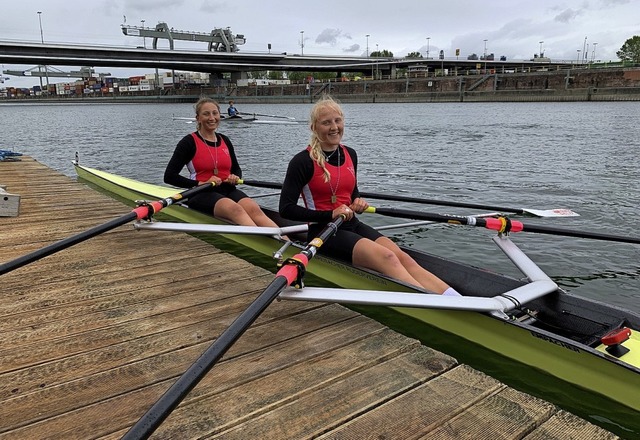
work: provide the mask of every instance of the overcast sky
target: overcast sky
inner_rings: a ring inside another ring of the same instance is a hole
[[[41,42],[38,11],[41,11],[43,38],[46,43],[74,43],[136,47],[142,45],[142,38],[122,35],[121,26],[126,21],[127,25],[153,27],[159,22],[166,22],[170,28],[188,31],[209,32],[215,28],[230,28],[233,33],[245,35],[246,45],[240,46],[241,52],[267,52],[267,44],[271,43],[273,52],[301,53],[301,38],[304,37],[304,54],[343,55],[366,56],[367,51],[389,50],[398,58],[415,51],[435,58],[442,49],[447,57],[455,55],[455,49],[459,47],[461,59],[472,53],[484,54],[486,40],[487,52],[510,59],[529,59],[542,48],[545,55],[555,60],[575,60],[583,57],[586,48],[589,60],[617,60],[616,53],[627,39],[640,34],[640,2],[636,0],[570,0],[548,1],[492,0],[483,2],[468,0],[397,0],[393,1],[359,0],[280,1],[262,0],[33,0],[5,1],[0,6],[0,40]],[[28,87],[38,84],[38,79],[12,76],[1,86]],[[96,68],[96,72],[107,72],[124,77],[140,73],[140,70]],[[206,43],[176,42],[176,47],[194,50],[206,50]],[[25,70],[35,66],[2,65],[4,69]],[[78,66],[70,66],[61,70],[77,70]],[[70,81],[61,78],[50,82]]]

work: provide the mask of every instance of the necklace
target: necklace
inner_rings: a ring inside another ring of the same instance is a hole
[[[327,156],[327,154],[323,149],[323,153],[325,157],[325,162],[329,162],[327,161],[338,151],[339,147],[338,148],[329,154]]]
[[[213,174],[217,176],[218,174],[218,148],[214,146],[215,147],[211,147],[211,146],[207,144],[209,154],[214,164]],[[217,143],[217,137],[216,135],[216,140],[212,141],[207,141],[204,136],[199,130],[198,132],[202,138],[205,142],[210,142]],[[215,159],[214,157],[211,153],[211,148],[213,148],[215,152]],[[214,135],[215,137],[215,132]]]
[[[338,165],[337,166],[337,178],[335,188],[331,185],[331,176],[328,183],[331,191],[331,203],[334,204],[337,202],[337,198],[336,193],[339,185],[340,179],[341,170],[340,163],[340,147],[339,147],[326,158],[327,161],[336,151],[338,151],[337,156]]]

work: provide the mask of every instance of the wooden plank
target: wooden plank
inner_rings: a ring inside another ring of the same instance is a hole
[[[267,389],[267,396],[254,394],[251,401],[248,394],[245,399],[235,398],[239,402],[245,402],[245,406],[264,407],[267,399],[273,399],[275,403],[267,407],[270,411],[259,414],[252,414],[242,424],[217,433],[213,438],[235,439],[258,438],[262,439],[311,438],[325,431],[328,426],[346,423],[358,411],[366,411],[433,378],[455,365],[454,359],[417,345],[412,351],[368,365],[343,365],[336,365],[336,358],[327,359],[326,365],[319,360],[318,370],[302,367],[279,380],[273,380],[268,384],[261,384],[258,389]],[[206,410],[200,412],[200,420],[211,418]],[[273,396],[286,400],[275,405],[276,400]],[[346,362],[357,357],[348,356]],[[327,371],[333,375],[327,378]],[[189,415],[183,414],[182,420]],[[381,349],[381,344],[374,351]],[[196,408],[188,407],[195,412]],[[287,419],[287,423],[280,422]],[[356,356],[362,355],[359,351]]]
[[[44,438],[49,433],[63,433],[60,438],[74,438],[103,435],[130,426],[168,387],[179,373],[185,370],[204,350],[204,344],[182,350],[176,350],[88,377],[80,382],[76,381],[64,385],[62,390],[52,390],[46,399],[44,393],[37,397],[32,393],[25,395],[39,410],[29,424],[11,432],[23,438]],[[277,371],[292,363],[303,363],[323,352],[330,351],[354,339],[354,335],[378,334],[381,330],[380,325],[363,318],[358,318],[321,330],[320,335],[326,335],[318,339],[316,333],[307,333],[299,338],[287,338],[283,344],[269,345],[260,350],[237,347],[234,355],[229,352],[229,361],[222,361],[187,398],[197,400],[202,393],[226,393],[239,383],[248,383],[273,371]],[[57,391],[56,404],[49,404],[52,394]],[[238,342],[250,343],[251,335]],[[19,413],[14,417],[26,425]],[[25,407],[23,401],[15,408]],[[247,352],[245,356],[238,356],[243,352]],[[219,396],[218,401],[227,399]],[[108,419],[102,416],[109,413]],[[183,438],[190,438],[189,433]],[[87,425],[86,420],[93,421]]]

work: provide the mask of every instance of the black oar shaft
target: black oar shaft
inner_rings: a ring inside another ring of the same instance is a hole
[[[141,219],[149,217],[160,210],[177,202],[188,198],[206,189],[211,187],[211,185],[200,185],[161,200],[139,206],[127,214],[98,226],[92,228],[86,231],[59,241],[26,255],[0,265],[0,275],[4,274],[57,252],[65,249],[134,220]]]
[[[169,389],[125,435],[122,440],[141,439],[147,439],[179,404],[186,396],[204,377],[216,363],[241,336],[279,294],[288,284],[285,276],[277,276],[266,289],[216,340],[200,357]]]
[[[402,209],[390,208],[373,208],[374,212],[386,216],[401,218],[406,218],[456,224],[478,226],[499,231],[508,224],[508,230],[512,232],[518,232],[522,231],[527,232],[540,233],[552,235],[565,236],[636,244],[640,244],[640,238],[600,233],[588,232],[561,228],[524,224],[519,221],[506,219],[502,220],[493,218],[479,218],[450,215],[446,215]]]
[[[441,200],[403,196],[391,194],[386,194],[367,192],[360,192],[360,195],[365,198],[394,201],[443,206],[457,207],[486,210],[519,214],[524,214],[527,212],[520,208],[514,208],[490,205],[461,202],[457,202]],[[282,184],[274,182],[249,180],[242,182],[246,185],[273,189],[282,189]]]
[[[508,212],[518,214],[525,214],[525,211],[522,209],[480,204],[462,202],[458,202],[412,197],[388,194],[384,194],[365,192],[361,192],[360,195],[365,198],[383,200],[396,201],[443,206],[457,207],[486,210],[502,212]]]
[[[252,180],[245,180],[243,179],[240,183],[251,186],[258,187],[273,189],[280,189],[282,188],[282,184],[271,182]]]
[[[124,436],[122,440],[146,439],[151,435],[189,393],[211,369],[215,364],[242,335],[269,305],[286,287],[294,282],[302,269],[315,254],[317,249],[329,238],[335,233],[344,220],[343,216],[339,217],[326,226],[316,238],[311,241],[302,251],[287,262],[278,272],[275,278],[263,292],[250,305],[185,372],[138,421]]]
[[[592,232],[579,231],[579,230],[562,229],[550,227],[526,224],[528,225],[523,225],[523,231],[527,232],[540,233],[554,235],[601,240],[636,244],[640,244],[640,238],[634,237]]]
[[[117,219],[112,220],[102,225],[90,229],[74,236],[64,239],[28,254],[10,261],[6,263],[0,264],[0,275],[4,274],[57,252],[65,249],[86,240],[125,224],[138,218],[134,211]]]

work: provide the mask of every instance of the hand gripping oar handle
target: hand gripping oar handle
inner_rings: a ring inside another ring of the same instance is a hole
[[[187,190],[170,197],[153,202],[143,204],[137,207],[127,214],[95,227],[42,248],[31,253],[15,259],[6,263],[0,264],[0,275],[1,275],[79,243],[132,221],[148,218],[162,209],[179,201],[185,200],[203,190],[212,186],[210,185],[200,185]]]
[[[211,369],[215,364],[242,335],[267,307],[288,286],[299,280],[310,259],[316,254],[318,248],[335,233],[344,220],[344,216],[340,216],[326,226],[319,235],[315,238],[299,253],[285,261],[270,284],[249,306],[181,376],[154,404],[122,438],[123,440],[146,439],[150,436]]]
[[[501,232],[530,232],[554,235],[575,237],[636,244],[640,244],[640,238],[589,232],[575,230],[533,225],[526,225],[519,221],[506,218],[488,218],[468,217],[452,215],[446,215],[400,209],[388,208],[380,208],[370,207],[365,211],[392,217],[416,219],[455,224],[483,227]]]

